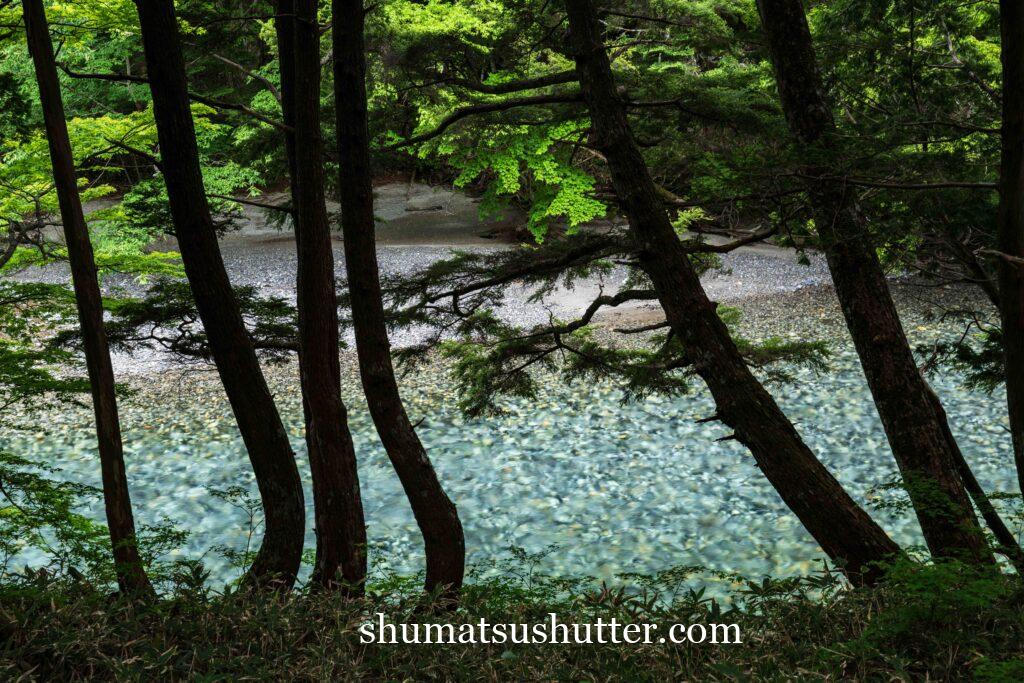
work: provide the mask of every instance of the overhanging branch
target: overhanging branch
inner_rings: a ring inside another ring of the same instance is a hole
[[[470,117],[490,113],[506,111],[517,108],[543,105],[560,104],[575,104],[582,103],[582,96],[578,93],[566,93],[568,94],[539,95],[471,105],[457,109],[443,119],[436,127],[429,131],[386,146],[392,149],[401,148],[425,142],[441,135],[457,122]]]
[[[236,111],[243,113],[266,124],[285,132],[291,132],[291,128],[283,123],[264,115],[248,106],[236,103],[224,101],[198,94],[193,92],[189,92],[189,98],[193,101],[218,109]],[[92,73],[78,72],[72,70],[62,63],[57,63],[58,67],[69,76],[76,79],[93,80],[100,80],[114,82],[124,82],[140,84],[149,84],[148,78],[123,74]]]

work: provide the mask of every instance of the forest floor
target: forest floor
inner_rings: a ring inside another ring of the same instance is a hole
[[[594,590],[567,581],[510,572],[504,579],[468,584],[459,610],[427,610],[414,582],[376,587],[365,600],[346,600],[337,594],[301,591],[275,599],[254,599],[243,591],[214,596],[183,581],[171,597],[150,607],[125,604],[79,583],[39,590],[32,585],[0,587],[0,678],[15,681],[73,680],[322,681],[590,681],[626,682],[701,681],[1021,681],[1024,673],[1024,622],[1020,618],[1021,586],[1013,577],[969,570],[957,565],[907,565],[895,567],[888,582],[873,590],[846,590],[827,580],[750,582],[738,593],[742,600],[728,609],[696,592],[669,593],[667,601],[650,601],[651,590],[672,590],[664,585],[628,593]],[[739,630],[741,643],[726,644],[655,641],[649,644],[599,643],[533,644],[496,639],[439,644],[420,636],[419,643],[364,643],[360,630],[364,624],[445,624],[460,634],[479,625],[548,624],[553,613],[561,624],[657,624],[656,634],[670,633],[673,626],[728,624]]]

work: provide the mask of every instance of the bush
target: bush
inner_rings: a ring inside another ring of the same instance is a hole
[[[1024,663],[1023,591],[1017,577],[950,564],[926,565],[907,562],[893,567],[886,584],[872,590],[850,590],[828,572],[809,578],[747,582],[736,588],[727,605],[687,586],[695,567],[650,577],[631,577],[630,585],[617,588],[545,577],[510,566],[498,579],[476,579],[466,587],[461,605],[455,610],[436,610],[417,591],[416,577],[382,577],[360,601],[302,590],[268,599],[237,591],[209,593],[200,567],[183,565],[173,593],[154,605],[137,606],[107,595],[73,579],[9,582],[0,589],[1,678],[34,680],[363,680],[590,680],[613,681],[810,679],[879,680],[1019,680]],[[539,623],[554,611],[560,622],[593,623],[598,618],[660,623],[659,634],[672,623],[737,623],[741,629],[742,644],[470,645],[360,644],[358,627],[379,611],[392,623]]]

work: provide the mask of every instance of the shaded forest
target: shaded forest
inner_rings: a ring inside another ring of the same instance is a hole
[[[1018,680],[1024,671],[1024,550],[1024,2],[749,0],[465,0],[89,1],[0,0],[0,633],[0,669],[13,680],[81,679],[658,680],[856,679]],[[400,620],[444,623],[574,621],[739,624],[743,645],[366,645],[356,630],[378,611]]]

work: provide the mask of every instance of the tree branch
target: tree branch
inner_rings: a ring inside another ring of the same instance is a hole
[[[567,93],[569,94],[539,95],[494,102],[471,105],[457,109],[446,117],[432,130],[386,146],[391,149],[400,148],[421,143],[440,136],[449,128],[460,120],[477,115],[505,111],[516,108],[552,104],[574,104],[582,102],[582,96],[578,93]]]
[[[219,100],[189,91],[190,100],[215,108],[241,112],[266,124],[285,132],[290,132],[291,128],[283,123],[270,118],[245,105]],[[118,82],[127,82],[141,84],[149,84],[148,78],[122,74],[86,73],[73,71],[63,64],[58,62],[58,67],[69,76],[76,79],[99,80]]]
[[[232,67],[251,78],[260,82],[280,104],[282,100],[282,97],[277,87],[268,79],[248,69],[242,65],[234,61],[215,53],[211,53],[211,56],[227,65]]]
[[[644,290],[630,289],[621,291],[612,296],[601,295],[594,299],[584,312],[582,316],[573,322],[559,326],[551,326],[522,335],[518,339],[530,339],[545,336],[550,334],[559,336],[570,334],[588,325],[600,309],[604,307],[616,307],[630,301],[648,301],[657,300],[658,296],[653,290]]]
[[[488,84],[457,78],[444,79],[437,82],[441,84],[446,83],[477,92],[489,94],[507,94],[552,86],[578,82],[578,77],[574,69],[529,79],[516,80],[498,84]]]
[[[157,157],[145,151],[122,142],[111,138],[105,138],[105,140],[115,147],[137,156],[145,160],[162,172],[162,163]]]
[[[1024,268],[1024,258],[1016,256],[992,249],[983,248],[975,251],[976,254],[981,254],[995,257],[1000,259],[1019,268]]]
[[[629,13],[615,10],[605,10],[603,13],[608,16],[641,21],[645,21],[665,25],[686,28],[693,28],[693,22],[685,23],[663,18],[653,16]]]
[[[125,82],[148,85],[149,81],[147,78],[138,76],[123,74],[91,73],[77,72],[72,70],[61,62],[57,62],[57,67],[71,78],[83,80],[98,80],[120,82]]]
[[[450,297],[460,297],[488,288],[510,283],[522,278],[552,272],[559,272],[582,261],[591,261],[621,252],[623,247],[618,240],[610,238],[604,239],[597,239],[576,249],[570,250],[553,258],[533,263],[501,273],[496,274],[491,277],[431,295],[424,296],[421,300],[421,304],[435,303]]]
[[[993,182],[947,181],[941,181],[918,183],[907,183],[836,176],[819,176],[797,173],[796,176],[804,179],[822,181],[837,181],[856,186],[873,188],[907,190],[971,189],[998,190],[998,185]]]

